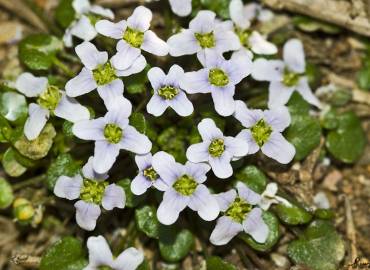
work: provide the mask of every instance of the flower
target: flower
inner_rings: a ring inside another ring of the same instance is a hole
[[[139,72],[145,68],[146,63],[144,58],[144,65],[142,65],[142,59],[138,53],[137,58],[126,59],[125,63],[126,67],[121,66],[121,70],[116,69],[113,59],[108,63],[108,53],[98,51],[94,44],[88,42],[84,42],[75,47],[75,49],[84,66],[78,75],[67,82],[66,87],[66,92],[69,97],[76,97],[88,93],[96,89],[101,97],[105,100],[109,97],[114,97],[121,102],[123,106],[131,107],[131,103],[127,99],[123,97],[124,86],[122,80],[117,77],[119,76],[127,76]]]
[[[245,5],[243,4],[242,0],[232,0],[229,5],[230,16],[236,25],[241,28],[246,29],[250,27],[251,23],[255,20],[262,22],[270,21],[274,16],[271,10],[263,8],[260,4],[254,3],[249,3]]]
[[[260,149],[267,156],[283,164],[289,163],[295,157],[295,147],[285,139],[281,133],[290,125],[291,120],[289,112],[286,107],[281,107],[263,111],[261,110],[249,110],[243,101],[236,101],[236,108],[234,116],[246,129],[242,130],[236,137],[245,140],[249,146],[249,154],[254,154]]]
[[[108,37],[119,40],[117,44],[117,53],[113,58],[130,58],[134,56],[138,53],[141,54],[141,50],[145,51],[158,56],[164,56],[168,54],[168,47],[167,43],[160,39],[153,31],[149,30],[151,19],[152,21],[152,11],[143,6],[139,6],[134,11],[132,15],[127,20],[123,20],[117,23],[106,20],[102,20],[96,23],[96,30],[101,34]]]
[[[191,145],[187,150],[186,155],[188,160],[195,163],[204,162],[209,163],[215,175],[220,178],[227,178],[233,175],[233,169],[230,163],[233,158],[239,158],[248,154],[248,145],[244,140],[228,136],[224,136],[221,130],[217,127],[212,119],[207,118],[202,120],[198,125],[198,130],[203,140],[203,142]]]
[[[186,95],[180,87],[179,84],[180,79],[184,76],[184,71],[181,67],[177,65],[173,65],[170,69],[167,76],[160,68],[156,67],[150,69],[148,73],[148,77],[154,90],[154,94],[147,105],[147,111],[155,116],[159,116],[163,114],[165,110],[169,107],[173,108],[179,116],[188,116],[192,113],[194,109],[192,104],[189,100]]]
[[[237,193],[234,189],[227,192],[216,194],[215,196],[223,216],[217,220],[216,226],[211,234],[210,239],[211,243],[215,245],[226,245],[234,236],[243,231],[251,236],[257,243],[264,243],[267,239],[269,232],[269,230],[262,217],[263,211],[258,207],[253,207],[258,204],[261,198],[260,195],[248,188],[245,184],[238,182],[237,185]]]
[[[102,17],[105,17],[110,19],[114,19],[114,14],[110,9],[106,9],[98,5],[91,5],[89,0],[72,0],[72,6],[75,12],[75,19],[66,30],[63,39],[64,43],[66,47],[72,47],[73,43],[72,36],[75,36],[85,41],[91,41],[97,36],[97,32],[94,27],[96,20]]]
[[[52,114],[72,122],[89,119],[90,115],[88,109],[81,105],[73,98],[66,96],[66,93],[55,86],[48,83],[48,79],[45,77],[36,77],[27,72],[20,75],[17,79],[15,85],[16,89],[27,97],[36,98],[36,103],[30,103],[28,108],[29,116],[25,123],[24,132],[28,140],[33,140],[37,138],[41,132],[51,114]]]
[[[133,180],[131,183],[131,190],[133,194],[138,195],[144,194],[147,190],[149,188],[152,186],[161,191],[164,191],[168,189],[166,182],[165,183],[154,169],[152,165],[152,160],[156,159],[158,156],[156,153],[153,157],[150,153],[146,155],[135,155],[135,161],[139,169],[139,173]]]
[[[123,106],[116,106],[108,110],[104,117],[96,118],[98,119],[79,121],[74,124],[72,130],[73,134],[77,137],[84,140],[91,140],[95,141],[95,147],[93,161],[93,167],[96,172],[101,173],[107,172],[113,165],[121,149],[124,149],[139,154],[146,154],[150,152],[152,145],[151,141],[144,135],[140,133],[133,127],[129,125],[129,117],[131,110]]]
[[[292,206],[290,202],[283,198],[277,195],[278,187],[276,183],[269,183],[261,195],[261,199],[259,203],[258,204],[260,208],[266,211],[269,209],[272,204],[278,204],[280,203],[290,207]]]
[[[102,270],[106,269],[117,270],[133,270],[137,269],[139,265],[143,262],[144,258],[143,252],[131,247],[127,249],[122,252],[115,258],[113,256],[109,246],[106,240],[103,236],[92,236],[88,238],[87,245],[89,252],[89,264],[82,270]]]
[[[208,51],[215,51],[218,55],[228,51],[238,50],[241,46],[238,38],[234,32],[227,29],[217,22],[215,12],[204,10],[198,12],[197,16],[189,23],[189,29],[182,30],[181,32],[170,37],[167,42],[169,46],[169,52],[171,56],[176,56],[191,55],[197,53],[198,59],[202,62],[204,62],[205,54]]]
[[[170,5],[173,12],[177,15],[183,17],[187,16],[191,13],[192,9],[192,0],[169,0]]]
[[[84,229],[90,231],[94,230],[97,220],[101,213],[100,205],[107,210],[111,210],[116,207],[122,209],[125,205],[125,194],[123,188],[120,187],[114,184],[109,184],[106,180],[109,176],[106,174],[99,174],[93,170],[93,158],[90,158],[82,169],[82,174],[78,174],[72,177],[64,176],[59,177],[54,187],[54,193],[56,196],[70,200],[74,200],[79,199],[74,205],[76,209],[76,221],[79,226]]]
[[[283,57],[284,61],[278,60],[268,60],[260,58],[255,61],[253,65],[252,77],[257,80],[262,81],[269,81],[269,97],[268,104],[269,108],[278,107],[286,104],[295,90],[309,103],[319,108],[321,107],[320,101],[317,98],[312,92],[309,86],[307,78],[305,75],[305,57],[301,41],[297,39],[291,39],[285,43],[283,50]]]
[[[214,51],[209,51],[206,55],[205,61],[203,64],[204,68],[195,72],[186,72],[182,80],[180,80],[180,87],[190,94],[199,93],[211,93],[217,113],[223,116],[230,116],[235,110],[235,100],[234,102],[235,87],[241,80],[249,75],[251,71],[252,65],[250,58],[246,55],[237,58],[233,56],[230,60],[225,60],[224,57],[218,54]]]
[[[188,162],[184,165],[177,163],[173,157],[165,152],[157,152],[157,157],[153,160],[152,165],[154,169],[167,185],[169,188],[164,192],[163,199],[158,209],[157,214],[158,219],[162,224],[169,225],[175,223],[179,216],[180,212],[184,210],[187,206],[194,211],[197,211],[199,216],[204,220],[209,221],[216,219],[219,213],[219,208],[216,200],[205,185],[203,183],[207,179],[206,174],[210,169],[209,165],[205,164],[196,164]]]

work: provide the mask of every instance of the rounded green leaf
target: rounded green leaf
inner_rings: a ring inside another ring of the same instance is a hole
[[[145,116],[141,113],[137,113],[135,112],[131,114],[130,119],[130,125],[134,127],[141,133],[145,134],[146,132],[146,121]]]
[[[74,21],[76,13],[72,5],[73,1],[74,0],[61,0],[55,11],[55,18],[58,23],[64,28],[66,28]]]
[[[315,217],[322,219],[331,219],[335,218],[335,212],[333,210],[329,209],[316,209],[314,213]]]
[[[207,270],[237,270],[237,268],[233,265],[221,259],[220,257],[216,256],[211,256],[206,259],[206,264]]]
[[[4,209],[8,207],[12,204],[14,197],[12,188],[10,184],[4,178],[0,178],[0,209]]]
[[[13,92],[4,92],[6,93],[1,93],[0,100],[0,113],[3,117],[12,122],[21,123],[26,119],[28,112],[28,106],[25,98],[23,95]]]
[[[2,164],[5,171],[8,175],[12,177],[16,177],[20,176],[26,172],[27,170],[28,169],[17,161],[15,152],[17,151],[11,147],[7,149],[3,156],[2,160]]]
[[[253,165],[249,165],[244,168],[239,172],[236,175],[236,179],[244,183],[250,188],[256,192],[258,193],[262,193],[265,189],[267,184],[267,179],[264,173],[255,166]]]
[[[159,237],[159,230],[160,224],[157,218],[156,213],[156,209],[152,206],[144,206],[140,208],[135,210],[135,216],[136,224],[139,230],[146,234],[149,237],[158,239]]]
[[[167,228],[162,227],[159,237],[159,247],[160,253],[163,259],[168,262],[177,262],[183,259],[189,253],[192,248],[194,244],[194,237],[192,233],[187,229],[183,229],[179,231],[171,227],[165,227]]]
[[[278,204],[272,207],[274,211],[282,222],[286,224],[292,225],[296,225],[305,224],[311,221],[312,217],[312,214],[303,208],[293,204],[289,206],[282,204]]]
[[[211,10],[218,14],[221,18],[225,19],[229,19],[230,18],[229,11],[229,4],[230,0],[200,0],[201,3],[204,8],[207,9]]]
[[[133,194],[131,190],[131,180],[126,178],[117,182],[117,185],[121,186],[124,189],[126,198],[126,207],[131,208],[133,208],[137,206],[146,199],[146,195],[145,193],[142,195],[138,196]]]

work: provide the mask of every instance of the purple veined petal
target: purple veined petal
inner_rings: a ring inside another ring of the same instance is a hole
[[[105,36],[115,39],[121,39],[123,36],[127,26],[127,24],[125,20],[119,21],[121,22],[116,23],[106,20],[99,20],[95,25],[95,27],[98,33]]]
[[[254,30],[249,38],[249,41],[251,48],[252,51],[257,54],[264,55],[272,55],[277,53],[278,51],[277,47],[272,43],[267,41],[261,34]]]
[[[178,88],[180,87],[179,84],[180,79],[184,76],[185,73],[182,67],[176,64],[174,65],[172,65],[168,72],[168,73],[165,79],[165,85],[171,85]]]
[[[28,140],[33,140],[37,138],[46,124],[48,120],[50,114],[48,110],[43,108],[37,104],[33,103],[30,103],[28,109],[29,116],[25,123],[24,128],[24,133]]]
[[[97,269],[101,266],[103,265],[112,266],[113,264],[113,256],[109,246],[107,242],[103,236],[98,236],[96,237],[92,236],[88,238],[87,242],[87,246],[89,253],[89,263],[88,268]]]
[[[123,136],[121,140],[118,144],[120,148],[132,152],[136,154],[145,154],[149,153],[152,147],[152,144],[148,137],[143,134],[138,132],[135,128],[131,126],[127,126],[123,131]]]
[[[172,12],[179,16],[184,17],[190,15],[190,14],[192,10],[192,0],[169,0]]]
[[[167,85],[166,82],[166,75],[161,68],[157,67],[153,67],[148,71],[147,75],[153,89],[156,90],[157,90],[163,86]]]
[[[229,217],[223,216],[218,219],[217,222],[216,226],[212,232],[210,237],[210,241],[213,245],[217,245],[218,246],[227,244],[234,237],[240,232],[244,230],[243,229],[242,225],[231,220]]]
[[[152,14],[151,10],[143,6],[136,7],[133,13],[127,20],[127,24],[130,28],[144,32],[148,30],[149,29],[152,18]]]
[[[261,198],[260,194],[259,194],[255,192],[249,188],[243,183],[242,182],[238,182],[237,185],[236,185],[239,196],[240,197],[249,203],[249,204],[254,205],[258,204],[260,202]]]
[[[284,61],[291,71],[298,73],[302,73],[305,72],[305,56],[302,42],[300,40],[296,39],[289,39],[285,44],[283,48],[283,57]]]
[[[216,50],[221,54],[225,52],[237,50],[241,48],[241,45],[239,37],[232,31],[226,30],[228,31],[218,29],[214,32],[216,45]]]
[[[75,49],[76,53],[81,60],[85,67],[91,70],[93,70],[99,66],[105,64],[108,60],[108,53],[104,51],[99,51],[95,46],[95,45],[90,42],[87,42],[87,41],[77,45]]]
[[[204,118],[198,125],[198,130],[201,136],[203,141],[211,141],[214,139],[219,138],[223,138],[223,134],[221,130],[218,128],[213,120],[209,118]]]
[[[102,141],[96,141],[95,144],[94,154],[93,161],[93,169],[99,174],[103,174],[109,171],[115,162],[117,157],[119,154],[119,146],[115,144],[111,144],[104,140]]]
[[[152,181],[147,179],[147,178],[140,173],[133,179],[133,180],[131,183],[131,189],[132,193],[138,196],[144,194],[147,190],[149,188],[152,186]]]
[[[252,61],[250,57],[246,51],[241,51],[245,53],[241,53],[237,54],[238,58],[232,57],[230,61],[227,61],[223,67],[223,68],[229,76],[230,81],[235,85],[239,83],[251,73],[253,65]]]
[[[131,112],[132,106],[112,106],[112,108],[105,114],[104,118],[106,123],[112,123],[117,125],[122,129],[126,128],[129,122],[128,117],[130,116]],[[118,102],[121,100],[118,96],[116,102]]]
[[[250,234],[255,241],[259,243],[264,243],[267,239],[269,232],[269,230],[267,226],[262,218],[262,210],[259,208],[254,208],[247,216],[246,220],[243,223],[243,228],[246,233]]]
[[[179,213],[184,210],[184,209],[188,204],[190,199],[189,196],[183,196],[178,193],[174,190],[172,189],[168,189],[170,190],[165,191],[162,202],[161,203],[158,208],[157,213],[157,217],[160,223],[164,224],[165,225],[170,225],[174,223],[175,223],[179,216]]]
[[[294,91],[294,86],[292,87],[285,86],[283,83],[275,81],[271,82],[270,81],[269,90],[269,94],[268,107],[270,108],[274,108],[284,106],[289,100]]]
[[[84,67],[78,75],[67,82],[65,87],[67,95],[71,97],[76,97],[88,93],[97,88],[97,84],[94,79],[92,71]]]
[[[84,165],[82,169],[82,173],[85,178],[97,180],[97,181],[102,180],[102,181],[108,179],[109,177],[110,176],[106,173],[100,174],[93,170],[93,157],[89,157],[88,162]]]
[[[90,12],[101,16],[113,20],[115,16],[111,9],[104,8],[98,5],[92,5],[90,9]]]
[[[204,34],[209,33],[213,31],[215,26],[215,21],[216,15],[214,12],[207,10],[202,10],[200,11],[199,11],[195,18],[190,21],[189,25],[189,29],[193,31],[195,33],[200,33]]]
[[[48,83],[48,79],[44,77],[37,77],[33,76],[33,74],[26,72],[19,75],[15,83],[15,87],[16,89],[27,97],[36,97],[46,90],[47,88]]]
[[[151,153],[147,153],[149,154],[141,155],[135,155],[135,161],[137,166],[140,172],[152,166],[152,161],[153,157]]]
[[[214,195],[216,199],[220,209],[220,211],[225,212],[234,201],[237,196],[235,189],[234,189],[229,190],[229,191],[217,194]]]
[[[75,36],[85,41],[90,41],[94,39],[97,35],[98,34],[94,27],[91,23],[89,18],[84,15],[82,15],[80,19],[71,26],[70,31],[71,35]]]
[[[247,143],[249,147],[248,154],[254,154],[259,151],[260,148],[255,141],[252,135],[250,130],[248,129],[243,129],[236,137],[236,138],[241,139],[247,142]]]
[[[115,270],[136,270],[143,261],[144,260],[144,256],[143,252],[140,251],[135,248],[131,247],[122,252],[114,261],[111,267]]]
[[[120,40],[117,44],[116,49],[117,47],[117,52],[110,60],[113,67],[118,70],[126,70],[131,67],[136,60],[140,57],[141,53],[140,49],[132,47],[129,44],[122,40]]]
[[[220,210],[219,206],[216,199],[215,199],[214,195],[212,195],[206,186],[202,184],[199,184],[194,193],[190,196],[189,206],[193,211],[197,211],[199,216],[204,220],[206,221],[210,221],[214,220],[218,217]]]
[[[231,153],[232,156],[237,157],[242,157],[247,155],[249,150],[249,146],[247,142],[244,140],[232,137],[226,136],[228,137],[224,137],[224,140],[225,150]]]
[[[104,128],[106,123],[104,119],[105,118],[97,118],[99,119],[88,120],[84,120],[74,123],[72,130],[73,134],[77,137],[84,140],[105,140],[104,133]]]
[[[209,161],[210,166],[211,164],[212,170],[216,176],[217,177],[223,179],[229,178],[233,173],[233,169],[230,163],[232,158],[231,154],[225,151],[220,157],[214,157],[210,156]]]
[[[173,156],[163,151],[160,151],[154,155],[152,161],[152,165],[154,169],[164,181],[167,184],[172,186],[173,182],[180,176],[180,172],[176,170],[178,166],[175,164],[177,164]]]
[[[244,5],[242,1],[240,0],[232,0],[229,5],[230,16],[232,20],[235,24],[238,27],[242,29],[248,29],[250,26],[250,20],[249,16],[246,16],[245,11]]]
[[[290,114],[286,106],[280,106],[282,107],[277,107],[270,110],[268,110],[264,111],[264,118],[269,125],[271,126],[273,130],[280,132],[284,131],[290,124],[291,123],[291,119]]]
[[[69,97],[64,93],[62,93],[62,97],[54,111],[54,114],[59,117],[67,120],[74,123],[80,121],[84,120],[88,120],[90,118],[90,114],[88,109],[80,104],[78,102],[76,99]]]
[[[196,144],[190,145],[186,152],[187,159],[192,162],[196,163],[203,162],[207,162],[209,158],[209,154],[210,155],[208,150],[210,142],[202,142],[202,143],[198,143]]]
[[[307,80],[307,77],[302,77],[299,82],[297,86],[297,90],[304,99],[309,103],[317,107],[318,108],[322,108],[322,106],[318,98],[313,94],[312,90],[311,90]]]
[[[193,113],[194,109],[193,105],[187,97],[185,93],[182,91],[181,91],[171,100],[167,101],[167,102],[172,109],[179,115],[183,117],[185,117],[190,115]]]
[[[80,192],[83,182],[82,176],[78,174],[72,177],[65,176],[61,176],[58,178],[56,183],[54,187],[54,193],[56,196],[70,200],[74,200],[80,197]]]
[[[185,174],[190,176],[193,177],[196,182],[200,184],[206,181],[207,177],[206,175],[207,173],[211,168],[208,164],[202,163],[198,163],[198,164],[187,161],[185,165]]]
[[[253,66],[251,75],[255,80],[262,81],[282,81],[285,64],[280,60],[268,60],[261,58],[260,58],[253,62]]]
[[[150,100],[149,101],[146,108],[148,113],[153,115],[157,117],[162,115],[168,107],[169,106],[167,102],[157,94],[154,94]]]
[[[221,88],[218,88],[211,92],[216,112],[222,116],[228,116],[232,115],[235,111],[235,103],[234,96],[235,92],[235,88],[234,84],[229,86]]]
[[[211,91],[211,86],[209,82],[208,75],[209,77],[209,70],[207,69],[201,69],[201,70],[194,72],[189,72],[185,73],[183,77],[180,81],[180,87],[188,93],[190,94],[201,93],[210,93]]]
[[[140,55],[132,64],[130,67],[124,70],[116,70],[116,76],[123,77],[125,77],[130,76],[130,75],[139,73],[144,70],[147,64],[145,57],[142,55]]]
[[[157,36],[153,31],[149,30],[144,33],[144,38],[142,46],[141,44],[141,49],[152,54],[159,56],[165,56],[169,53],[169,49],[168,44]]]
[[[292,161],[295,155],[296,151],[294,146],[283,137],[281,133],[277,132],[272,132],[268,141],[261,147],[261,151],[267,156],[283,164],[287,164]]]
[[[261,110],[252,110],[248,109],[246,104],[242,101],[239,100],[235,101],[235,109],[234,116],[244,127],[249,128],[255,125],[256,121],[257,122],[264,117],[263,111]]]
[[[115,184],[109,184],[105,189],[104,195],[102,200],[102,204],[103,208],[107,210],[111,210],[116,207],[121,209],[125,207],[126,196],[125,195],[123,188]]]
[[[78,200],[74,205],[76,209],[76,221],[79,226],[84,229],[88,231],[90,231],[94,230],[96,226],[96,222],[101,213],[101,210],[99,206],[95,204],[86,202],[82,200]]]
[[[191,55],[196,53],[201,50],[201,48],[195,36],[193,31],[184,29],[186,30],[183,30],[179,33],[172,36],[168,39],[167,43],[169,47],[169,54],[172,56],[176,57],[186,55]]]

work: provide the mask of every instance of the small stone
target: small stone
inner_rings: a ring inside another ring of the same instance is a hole
[[[8,44],[13,43],[19,41],[22,37],[23,27],[19,23],[12,21],[5,21],[0,23],[1,30],[0,35],[0,44]]]
[[[323,187],[331,191],[338,191],[338,186],[337,188],[338,183],[343,179],[343,177],[339,170],[334,170],[328,174],[325,178],[323,182]]]
[[[274,262],[276,266],[286,269],[290,266],[289,260],[284,256],[278,253],[272,253],[270,256],[273,261]]]
[[[330,204],[328,198],[324,192],[318,192],[314,197],[313,202],[314,200],[315,205],[319,208],[324,209],[328,209],[330,208]]]

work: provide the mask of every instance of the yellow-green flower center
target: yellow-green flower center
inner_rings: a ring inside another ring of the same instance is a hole
[[[55,110],[55,109],[59,103],[60,100],[62,95],[58,88],[55,86],[48,85],[47,89],[37,98],[37,103],[42,107],[51,111]]]
[[[214,139],[209,146],[208,150],[211,156],[216,157],[220,157],[223,153],[225,150],[224,140],[222,139]]]
[[[301,74],[300,74],[293,72],[286,68],[284,71],[283,80],[283,84],[286,86],[291,87],[297,85],[301,76]]]
[[[123,40],[124,40],[133,47],[138,48],[140,48],[144,40],[144,32],[142,32],[138,30],[127,27],[127,28],[123,36]]]
[[[272,132],[272,128],[264,119],[260,119],[251,129],[251,132],[253,137],[255,141],[260,147],[264,145],[268,140],[269,139]]]
[[[104,129],[104,136],[109,142],[113,144],[117,144],[121,140],[123,135],[123,131],[118,125],[114,124],[107,124]]]
[[[172,86],[164,86],[159,89],[158,90],[158,95],[163,98],[169,100],[173,99],[179,92],[180,91],[176,88]]]
[[[105,191],[105,189],[109,183],[105,181],[101,182],[100,182],[93,180],[88,179],[84,179],[82,189],[81,187],[80,197],[83,201],[100,205],[102,201]]]
[[[235,28],[235,31],[243,47],[250,49],[251,48],[250,44],[249,39],[251,35],[251,31],[247,30],[243,30],[239,28]]]
[[[220,87],[226,86],[229,82],[229,78],[227,74],[222,70],[218,68],[214,68],[209,71],[208,79],[209,77],[209,82],[213,85]]]
[[[244,200],[239,197],[238,196],[225,212],[225,216],[231,217],[230,218],[234,221],[239,223],[243,223],[247,215],[252,209],[253,208],[252,205],[251,205]]]
[[[199,43],[199,44],[203,49],[206,48],[211,48],[215,47],[215,38],[213,32],[209,32],[211,33],[204,33],[206,34],[198,33],[194,33],[195,37]]]
[[[198,185],[198,184],[192,177],[185,174],[186,175],[184,175],[177,179],[173,185],[173,188],[179,193],[185,196],[189,196],[194,193]]]
[[[115,69],[113,68],[109,62],[108,62],[105,64],[100,66],[96,69],[93,71],[93,75],[94,79],[98,85],[105,85],[111,82],[116,79],[117,79],[117,77],[115,73]]]
[[[149,167],[143,171],[143,174],[146,178],[147,179],[151,181],[155,181],[158,177],[158,175],[156,171],[155,171],[153,167]]]

